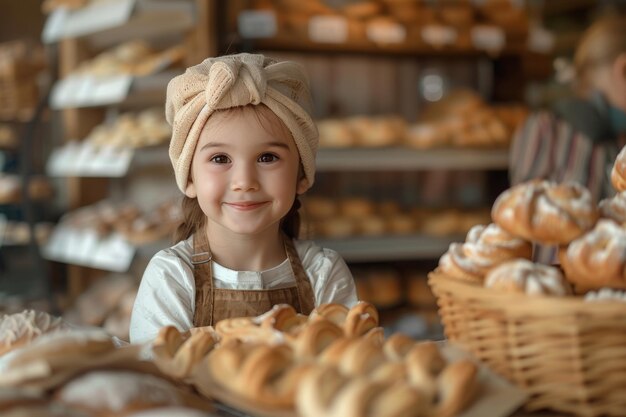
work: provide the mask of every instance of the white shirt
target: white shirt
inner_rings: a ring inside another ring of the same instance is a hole
[[[193,327],[193,318],[195,307],[195,284],[191,259],[193,251],[193,238],[191,237],[167,249],[159,251],[150,261],[144,273],[133,308],[130,326],[130,343],[142,343],[154,339],[162,326],[173,325],[181,331],[185,331]],[[319,247],[310,241],[295,240],[294,244],[314,292],[316,306],[327,303],[339,303],[350,307],[358,301],[353,278],[344,260],[333,250]],[[295,285],[295,278],[289,260],[285,259],[280,265],[264,271],[234,271],[212,261],[212,270],[215,289],[266,290],[289,287]]]

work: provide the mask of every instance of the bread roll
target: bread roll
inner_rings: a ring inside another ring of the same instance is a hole
[[[57,392],[56,397],[62,403],[96,415],[123,415],[151,408],[167,406],[183,406],[188,402],[185,394],[169,382],[153,375],[128,372],[97,371],[78,377],[67,384]],[[205,410],[211,410],[210,402],[205,400]]]
[[[577,291],[585,291],[604,287],[626,289],[626,231],[621,227],[612,221],[603,219],[598,222],[595,228],[572,242],[566,249],[559,252],[560,261],[568,280],[574,284]]]
[[[557,183],[539,180],[533,180],[515,186],[502,193],[496,200],[492,209],[492,217],[495,223],[510,233],[528,240],[548,245],[555,244],[567,244],[593,227],[598,216],[598,211],[589,191],[581,185],[573,182]]]
[[[572,293],[571,288],[559,270],[552,266],[537,264],[527,260],[520,259],[507,262],[490,271],[485,279],[485,287],[493,289],[500,292],[519,293],[536,296],[564,296]]]

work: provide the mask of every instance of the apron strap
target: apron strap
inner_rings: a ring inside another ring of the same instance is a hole
[[[291,267],[294,273],[299,303],[302,314],[309,315],[315,307],[315,296],[309,279],[305,271],[292,239],[285,235],[283,235],[283,239],[286,253],[289,259]]]
[[[205,231],[198,231],[193,236],[193,247],[192,262],[194,269],[194,279],[196,292],[193,322],[194,327],[201,327],[213,325],[214,299],[212,268],[212,256]]]

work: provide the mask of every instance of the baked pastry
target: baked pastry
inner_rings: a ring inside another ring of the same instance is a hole
[[[419,308],[422,310],[437,310],[437,300],[428,284],[426,273],[416,273],[409,275],[407,285],[408,285],[407,294],[407,298],[410,304]]]
[[[477,367],[474,363],[468,360],[461,360],[445,367],[437,379],[437,386],[438,398],[434,410],[435,415],[443,417],[452,417],[457,415],[469,406],[475,398],[480,386],[476,383]]]
[[[508,262],[497,267],[488,273],[485,279],[485,287],[493,289],[500,292],[517,293],[521,293],[530,295],[553,296],[564,296],[572,293],[571,287],[562,274],[559,269],[551,266],[534,263],[527,260],[520,259]]]
[[[118,337],[119,339],[129,341],[130,321],[135,300],[137,295],[138,289],[134,288],[122,296],[116,307],[107,317],[102,325],[105,330],[112,336]]]
[[[160,407],[158,408],[152,408],[147,410],[143,410],[135,413],[130,414],[124,417],[207,417],[207,413],[195,409],[183,407]]]
[[[598,218],[598,211],[588,190],[580,184],[569,182],[559,184],[542,180],[532,180],[515,186],[502,193],[496,200],[492,208],[492,217],[494,222],[510,233],[528,240],[548,245],[553,244],[567,244],[592,228]]]
[[[293,407],[295,395],[299,379],[313,366],[308,364],[295,364],[293,350],[287,344],[271,345],[252,343],[245,343],[234,339],[221,344],[208,355],[205,366],[199,368],[199,372],[207,372],[210,378],[226,388],[248,399],[267,406],[274,407],[288,408]],[[200,392],[207,392],[207,387],[203,386],[201,376],[196,381],[196,385]]]
[[[626,192],[618,192],[615,196],[600,201],[599,203],[600,217],[605,218],[612,220],[621,225],[626,224]]]
[[[363,337],[345,337],[335,341],[323,351],[319,357],[318,363],[337,366],[344,374],[353,376],[369,374],[383,364],[386,360],[382,345],[378,341]]]
[[[366,19],[371,18],[377,15],[381,12],[382,5],[375,1],[361,1],[354,3],[350,3],[343,7],[342,10],[345,15],[350,18],[361,19]]]
[[[416,345],[416,341],[404,334],[400,333],[394,333],[385,341],[383,346],[383,350],[388,360],[395,361],[403,361],[414,346]]]
[[[355,219],[344,216],[339,216],[313,222],[313,229],[318,236],[330,238],[343,238],[353,236],[358,232],[358,223]]]
[[[328,219],[328,218],[336,215],[337,211],[337,205],[332,199],[328,198],[314,196],[306,198],[304,205],[306,213],[310,215],[312,218],[319,219]]]
[[[43,334],[68,329],[69,327],[61,318],[53,316],[47,313],[33,310],[24,310],[22,313],[10,314],[0,316],[0,355],[28,344]]]
[[[313,321],[321,319],[328,320],[343,328],[344,334],[349,337],[361,336],[378,327],[379,321],[379,317],[378,312],[372,304],[364,301],[360,301],[349,309],[343,305],[332,303],[320,305],[312,311],[309,317],[309,321]]]
[[[371,296],[370,301],[375,305],[379,307],[388,307],[398,305],[402,300],[402,294],[401,281],[398,272],[392,269],[387,269],[380,268],[371,270],[368,277],[369,283],[371,290]]]
[[[451,364],[446,363],[435,344],[431,342],[417,343],[403,336],[399,336],[383,348],[360,339],[339,339],[320,356],[320,364],[310,371],[302,378],[297,399],[297,409],[302,416],[338,416],[349,415],[357,417],[374,416],[412,416],[433,415],[452,416],[458,414],[474,397],[476,390],[476,365],[469,361],[462,361]],[[393,354],[381,353],[382,350],[393,350]]]
[[[192,370],[210,351],[218,341],[218,335],[206,327],[203,331],[192,334],[185,334],[180,332],[173,326],[164,326],[159,332],[152,344],[153,360],[159,369],[167,375],[176,379],[183,379],[190,376]]]
[[[626,231],[611,220],[600,220],[594,229],[572,242],[566,249],[559,252],[560,261],[568,280],[573,283],[578,291],[583,291],[605,287],[614,288],[626,288]]]
[[[344,120],[338,119],[326,119],[318,122],[318,129],[320,141],[319,145],[320,147],[337,148],[350,147],[356,145],[356,136],[352,129]]]
[[[329,417],[350,416],[358,417],[373,416],[381,417],[402,416],[413,416],[424,415],[427,409],[418,391],[412,388],[407,383],[385,384],[366,377],[351,378],[344,375],[336,368],[329,366],[315,368],[303,378],[298,394],[297,408],[298,414],[304,417],[310,417],[325,416]]]
[[[410,146],[417,149],[430,149],[436,147],[446,146],[449,142],[447,133],[438,123],[420,123],[418,124],[414,124],[408,128],[406,136],[406,143]]]
[[[626,191],[626,145],[618,154],[612,168],[611,175],[611,181],[613,186],[617,192]]]
[[[596,291],[591,291],[585,294],[584,300],[590,302],[598,302],[613,301],[626,302],[626,291],[620,290],[614,290],[610,288],[602,288]]]
[[[114,343],[104,331],[96,330],[85,331],[81,330],[66,330],[42,335],[28,345],[7,354],[1,364],[2,370],[0,374],[0,386],[17,386],[26,381],[31,381],[50,377],[57,370],[75,366],[111,352],[115,349]]]
[[[339,202],[339,207],[341,214],[349,218],[363,218],[374,215],[375,207],[373,203],[363,198],[353,197],[355,198],[348,198],[344,199]]]
[[[358,230],[360,235],[369,236],[379,236],[383,235],[387,232],[388,228],[387,223],[385,219],[379,216],[374,214],[375,215],[369,215],[358,219]]]
[[[293,340],[291,344],[293,347],[295,355],[298,359],[310,360],[315,358],[337,339],[343,337],[344,333],[340,327],[330,321],[324,320],[317,320],[307,325]]]
[[[74,308],[66,314],[68,321],[71,321],[70,317],[76,320],[75,324],[84,324],[92,326],[98,326],[102,325],[108,315],[115,310],[119,303],[126,294],[130,293],[138,286],[133,282],[132,277],[111,275],[101,278],[77,298]]]
[[[485,276],[489,271],[506,261],[517,258],[531,259],[532,251],[531,244],[510,234],[495,224],[491,224],[487,226],[479,225],[475,226],[468,232],[465,243],[452,243],[446,253],[440,258],[439,265],[441,272],[455,278],[477,283],[482,283]]]
[[[422,221],[422,232],[429,235],[438,236],[449,236],[458,233],[460,224],[461,214],[456,210],[450,209],[431,214]]]
[[[210,401],[182,391],[166,380],[150,374],[143,374],[125,371],[95,371],[76,378],[59,389],[55,396],[59,402],[97,416],[109,416],[124,415],[142,410],[158,407],[171,406],[190,406],[208,411],[213,410]]]
[[[284,341],[285,336],[295,336],[302,328],[307,320],[307,316],[297,313],[291,305],[285,304],[279,304],[274,306],[271,310],[257,317],[239,317],[221,320],[215,324],[215,331],[222,340],[237,339],[244,341],[262,341],[270,343]]]
[[[417,227],[417,223],[413,216],[405,213],[399,213],[385,218],[385,221],[390,232],[397,235],[403,235],[410,234],[416,231]]]

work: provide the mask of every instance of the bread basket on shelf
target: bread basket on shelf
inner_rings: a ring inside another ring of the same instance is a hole
[[[551,409],[583,416],[618,415],[623,416],[626,412],[626,318],[626,303],[617,301],[600,303],[586,302],[580,297],[529,297],[524,294],[498,293],[470,282],[459,281],[437,270],[429,273],[429,283],[438,300],[439,310],[448,340],[468,350],[492,369],[529,393],[528,410]]]

